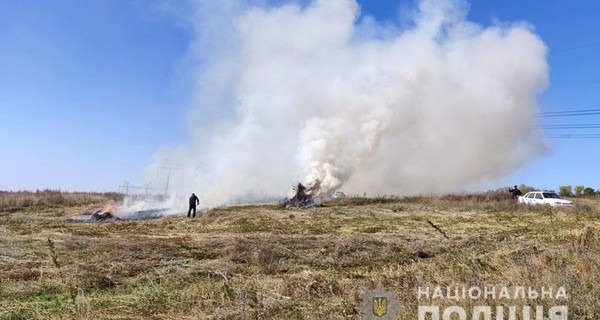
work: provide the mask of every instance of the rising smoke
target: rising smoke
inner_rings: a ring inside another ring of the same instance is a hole
[[[190,111],[192,136],[187,144],[160,150],[145,171],[145,178],[159,189],[163,187],[170,167],[168,192],[186,196],[196,191],[205,205],[212,206],[234,201],[284,195],[292,183],[321,181],[322,193],[330,193],[341,188],[350,193],[408,194],[454,192],[502,177],[513,172],[545,150],[542,136],[532,128],[537,110],[536,97],[547,85],[546,46],[527,23],[500,24],[485,27],[466,20],[467,4],[460,1],[422,0],[408,20],[396,25],[361,16],[359,5],[353,0],[318,0],[305,4],[289,3],[277,6],[244,4],[240,1],[196,1],[194,17],[195,39],[190,50],[194,70],[196,102]]]

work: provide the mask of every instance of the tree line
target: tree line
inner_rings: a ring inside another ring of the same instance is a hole
[[[564,185],[559,187],[559,191],[561,196],[569,197],[570,196],[588,196],[593,195],[600,194],[600,190],[595,190],[595,189],[591,187],[587,187],[583,185],[577,185],[573,188],[572,185]]]

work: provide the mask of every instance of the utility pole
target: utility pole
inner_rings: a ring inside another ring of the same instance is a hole
[[[128,181],[124,181],[122,186],[121,184],[119,187],[119,189],[124,189],[125,192],[124,192],[127,197],[129,194],[130,183]]]
[[[173,165],[170,160],[166,160],[165,163],[159,168],[166,169],[167,171],[167,176],[165,186],[164,194],[167,195],[168,193],[169,184],[172,171],[173,170],[182,170],[182,167]]]
[[[139,190],[143,190],[145,196],[148,196],[149,192],[153,188],[150,188],[150,184],[146,184],[144,187],[136,186],[131,185],[128,181],[124,181],[123,184],[118,186],[120,192],[122,191],[126,196],[130,196],[130,192],[134,194],[138,194],[140,192],[136,193],[135,190]]]

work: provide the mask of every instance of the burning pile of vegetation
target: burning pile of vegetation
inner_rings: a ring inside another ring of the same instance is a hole
[[[121,219],[115,216],[116,211],[117,209],[117,205],[113,202],[111,202],[107,204],[103,210],[99,210],[93,213],[90,218],[90,221],[95,222],[110,222],[114,221],[121,220]]]
[[[293,195],[288,197],[284,199],[283,206],[287,208],[307,208],[315,206],[317,204],[315,200],[319,197],[320,193],[320,183],[318,180],[310,187],[305,187],[302,183],[298,183],[296,186],[292,186]]]
[[[113,221],[120,220],[120,218],[114,216],[111,212],[107,211],[102,212],[102,210],[99,210],[92,214],[92,215],[90,219],[92,221]]]

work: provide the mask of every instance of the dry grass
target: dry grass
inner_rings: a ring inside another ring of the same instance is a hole
[[[570,294],[569,311],[572,319],[599,319],[600,312],[600,200],[582,198],[574,208],[520,207],[503,196],[471,195],[377,199],[340,199],[309,210],[283,210],[277,206],[244,206],[213,210],[196,219],[168,218],[158,220],[87,224],[66,222],[66,218],[92,209],[94,205],[60,206],[0,213],[0,319],[76,318],[81,319],[359,319],[360,292],[380,282],[387,288],[398,291],[404,318],[415,318],[417,304],[416,291],[419,286],[523,285],[539,288],[565,286]],[[464,308],[472,308],[472,303],[497,305],[499,301],[459,301]],[[507,304],[523,304],[519,299]]]
[[[36,211],[46,207],[66,207],[79,206],[91,204],[105,203],[111,200],[122,200],[122,195],[115,193],[94,193],[72,192],[65,192],[57,190],[38,190],[34,192],[26,191],[8,192],[0,190],[0,211],[4,211],[13,212],[25,210]]]

